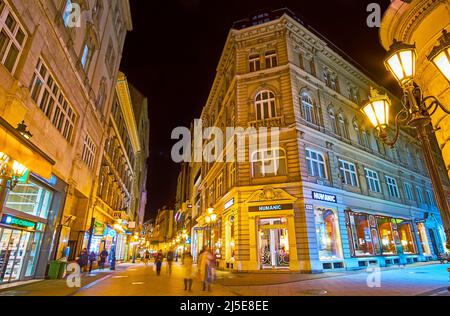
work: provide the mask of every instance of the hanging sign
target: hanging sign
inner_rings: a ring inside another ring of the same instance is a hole
[[[102,236],[104,235],[104,231],[105,229],[104,224],[98,221],[95,221],[93,229],[93,235],[96,236]]]

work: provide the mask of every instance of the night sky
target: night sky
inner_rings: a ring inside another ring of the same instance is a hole
[[[307,24],[314,28],[363,66],[375,81],[395,91],[395,86],[390,76],[385,70],[382,62],[385,52],[378,40],[378,28],[369,28],[366,24],[367,13],[366,8],[368,3],[375,2],[380,3],[383,13],[389,4],[389,0],[324,0],[320,1],[302,0],[287,1],[263,0],[256,1],[244,0],[130,0],[133,22],[133,31],[127,34],[121,68],[127,76],[129,81],[148,97],[150,122],[150,145],[149,176],[147,188],[149,192],[146,219],[155,216],[156,210],[164,205],[173,205],[175,201],[176,185],[179,166],[170,159],[171,146],[175,143],[170,138],[172,128],[179,126],[189,126],[192,120],[199,117],[202,108],[206,101],[215,76],[215,71],[227,36],[233,22],[247,17],[253,12],[266,8],[275,9],[286,7],[292,10]]]

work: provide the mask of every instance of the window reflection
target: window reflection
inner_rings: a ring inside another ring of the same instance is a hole
[[[397,219],[396,221],[399,234],[400,242],[402,246],[403,252],[405,254],[413,254],[417,253],[414,241],[411,224],[409,221],[406,221],[401,219]]]
[[[319,259],[335,259],[342,258],[342,249],[337,216],[333,210],[327,209],[316,208],[315,213],[316,230],[317,236],[317,241],[319,252]]]
[[[392,226],[390,218],[382,217],[377,217],[378,230],[379,232],[381,242],[382,254],[385,255],[392,255],[397,253],[396,250],[394,236],[392,228]]]
[[[361,256],[374,255],[374,250],[369,227],[368,215],[363,214],[349,213],[350,226],[351,230],[355,256]]]

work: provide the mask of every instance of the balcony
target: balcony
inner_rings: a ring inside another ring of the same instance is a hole
[[[253,121],[248,121],[249,127],[257,128],[262,127],[280,127],[284,125],[284,116],[278,116],[280,117],[275,117],[259,120]]]

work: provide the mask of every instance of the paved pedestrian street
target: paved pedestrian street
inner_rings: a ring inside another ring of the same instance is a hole
[[[375,275],[371,272],[363,270],[350,272],[317,274],[269,273],[235,273],[219,271],[217,281],[210,292],[201,290],[201,283],[195,279],[192,292],[184,291],[181,263],[174,263],[172,274],[168,274],[166,265],[163,265],[161,275],[157,276],[152,263],[147,266],[141,263],[131,264],[119,264],[116,271],[97,271],[90,275],[83,275],[81,288],[69,288],[64,280],[46,280],[16,287],[10,288],[0,291],[0,296],[48,296],[52,295],[67,296],[251,296],[368,296],[413,296],[417,295],[434,296],[450,296],[447,288],[450,284],[449,274],[446,270],[450,265],[432,264],[416,264],[401,268],[397,267],[381,270],[379,275]]]

